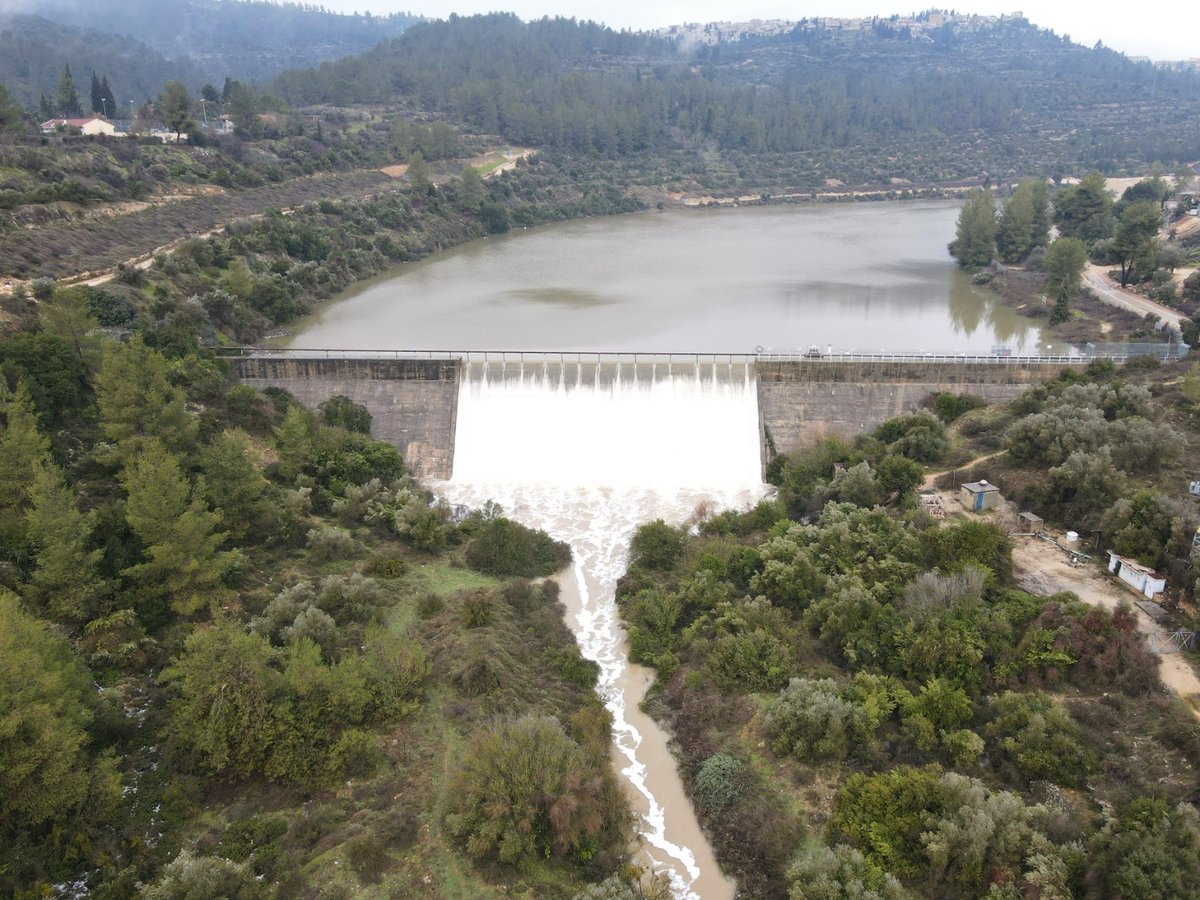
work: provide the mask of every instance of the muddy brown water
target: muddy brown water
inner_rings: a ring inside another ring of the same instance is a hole
[[[957,201],[856,203],[712,210],[667,210],[576,221],[514,232],[473,242],[360,283],[293,328],[291,346],[346,349],[581,350],[744,353],[761,346],[781,351],[815,345],[836,350],[978,352],[1000,345],[1031,353],[1041,340],[1040,328],[971,284],[949,257],[945,246],[954,237]]]

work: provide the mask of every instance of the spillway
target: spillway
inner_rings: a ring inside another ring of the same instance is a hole
[[[614,598],[616,582],[627,566],[629,540],[639,524],[659,518],[678,525],[694,518],[698,509],[745,508],[762,497],[758,417],[753,366],[747,362],[563,363],[537,360],[525,362],[465,362],[459,395],[453,478],[434,486],[452,504],[478,506],[490,499],[500,504],[507,516],[571,544],[575,561],[562,593],[582,654],[600,664],[599,690],[614,719],[614,758],[640,821],[642,863],[669,876],[676,897],[715,900],[732,897],[735,885],[722,876],[686,797],[662,730],[638,708],[654,673],[630,662]]]

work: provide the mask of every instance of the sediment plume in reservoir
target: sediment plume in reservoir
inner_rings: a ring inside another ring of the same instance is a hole
[[[434,487],[449,503],[477,507],[492,499],[508,517],[570,543],[574,559],[569,575],[562,579],[562,596],[583,655],[600,664],[599,691],[614,719],[614,759],[639,819],[641,863],[669,877],[676,897],[722,900],[733,896],[735,886],[721,874],[686,796],[667,745],[667,735],[638,708],[654,672],[630,663],[614,597],[617,580],[627,568],[629,541],[639,524],[661,518],[674,525],[688,522],[699,509],[746,508],[763,496],[753,365],[741,362],[567,363],[535,361],[465,364],[459,401],[453,478]]]

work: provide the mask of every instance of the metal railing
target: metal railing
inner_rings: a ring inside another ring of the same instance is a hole
[[[435,350],[406,350],[240,347],[218,347],[216,353],[225,358],[286,359],[369,359],[460,360],[464,362],[498,363],[555,362],[566,364],[712,364],[795,362],[979,364],[1007,366],[1046,365],[1081,365],[1098,358],[1121,362],[1143,355],[1163,359],[1183,358],[1191,348],[1186,343],[1158,344],[1091,344],[1062,353],[1037,354],[900,351],[816,350],[779,350],[759,348],[750,353],[697,353],[633,351]]]

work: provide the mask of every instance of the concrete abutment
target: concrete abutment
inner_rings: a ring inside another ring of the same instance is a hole
[[[372,437],[393,444],[401,453],[409,470],[420,479],[448,480],[452,473],[461,362],[457,359],[398,359],[374,358],[267,357],[246,356],[229,360],[238,381],[261,390],[272,386],[288,390],[301,404],[315,412],[322,402],[340,394],[365,407],[372,414]]]

